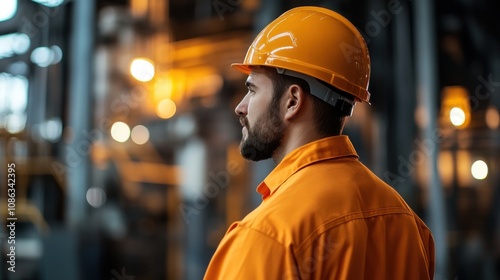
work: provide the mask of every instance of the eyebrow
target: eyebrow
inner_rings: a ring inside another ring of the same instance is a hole
[[[258,87],[253,83],[249,81],[246,81],[245,84],[247,87],[248,88],[257,89]]]

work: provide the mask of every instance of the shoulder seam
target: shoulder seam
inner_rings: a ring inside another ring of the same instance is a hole
[[[272,237],[268,234],[262,231],[252,227],[239,224],[237,227],[241,227],[240,228],[249,230],[260,234],[264,236],[278,244],[285,250],[286,250],[286,248],[285,244],[283,244],[276,239]]]
[[[398,206],[393,207],[389,207],[363,211],[351,213],[335,218],[332,220],[323,224],[311,233],[302,243],[297,246],[297,252],[301,251],[303,247],[307,247],[307,245],[311,243],[319,236],[325,232],[331,229],[354,220],[373,218],[378,216],[395,215],[407,215],[413,217],[412,213],[405,208]]]

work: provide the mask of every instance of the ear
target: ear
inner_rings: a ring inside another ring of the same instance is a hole
[[[290,120],[298,116],[300,112],[304,110],[305,104],[305,100],[306,98],[305,93],[300,86],[294,84],[290,86],[285,94],[284,102],[286,103],[285,109],[284,120]]]

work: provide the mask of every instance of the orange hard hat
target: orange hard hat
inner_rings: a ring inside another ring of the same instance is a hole
[[[233,63],[232,67],[247,74],[251,72],[251,66],[267,66],[287,70],[291,73],[304,74],[322,81],[340,90],[353,96],[355,101],[369,101],[370,97],[368,89],[370,74],[370,59],[367,46],[361,34],[352,23],[339,14],[328,9],[319,7],[304,6],[291,9],[280,16],[265,27],[254,40],[248,50],[243,63]]]

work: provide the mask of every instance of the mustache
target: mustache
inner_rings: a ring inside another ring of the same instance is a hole
[[[246,117],[241,116],[239,119],[240,124],[244,127],[248,126],[248,121]]]

